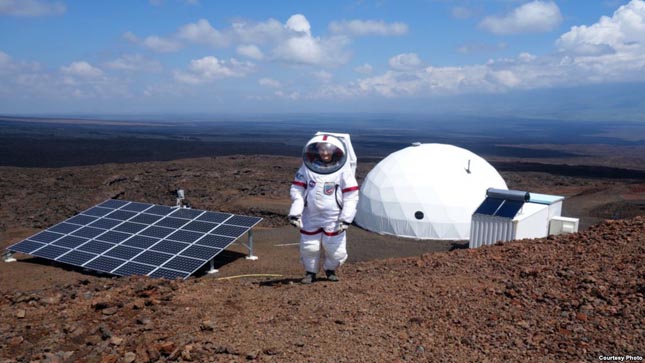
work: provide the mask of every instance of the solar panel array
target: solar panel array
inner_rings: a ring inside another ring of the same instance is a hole
[[[260,222],[262,218],[193,209],[177,208],[152,204],[110,199],[7,248],[10,252],[20,252],[80,267],[121,276],[142,275],[158,278],[187,278]]]
[[[487,197],[484,201],[478,208],[475,212],[475,214],[479,214],[509,218],[514,218],[517,213],[522,207],[524,203],[523,201],[515,200],[503,199],[499,198]]]

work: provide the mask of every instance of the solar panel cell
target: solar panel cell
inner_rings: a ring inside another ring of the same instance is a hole
[[[60,239],[52,243],[52,245],[55,245],[70,248],[75,248],[87,242],[89,240],[86,238],[84,238],[72,236],[65,236]]]
[[[140,212],[145,210],[152,206],[152,204],[134,202],[130,202],[130,203],[120,208],[122,210],[132,211],[136,212]]]
[[[120,245],[118,245],[104,253],[104,255],[108,256],[122,259],[129,260],[133,258],[142,252],[143,252],[143,249]]]
[[[56,259],[57,261],[77,266],[81,266],[88,261],[97,256],[96,255],[89,253],[76,250],[73,250],[61,256]]]
[[[77,215],[65,221],[65,222],[72,223],[80,225],[87,225],[96,220],[98,218],[96,217],[84,215]]]
[[[116,210],[109,214],[104,217],[123,221],[127,220],[137,214],[136,212],[126,211],[120,210]]]
[[[62,237],[64,235],[62,234],[49,232],[47,231],[43,231],[29,238],[32,240],[45,243],[50,243]]]
[[[95,239],[101,241],[113,243],[120,243],[124,241],[126,239],[132,235],[129,234],[120,232],[112,231],[108,231],[103,234],[96,237]]]
[[[164,206],[156,205],[145,211],[147,212],[145,213],[158,215],[165,216],[171,213],[174,209],[170,207]]]
[[[155,266],[147,265],[139,263],[133,262],[129,262],[112,272],[118,275],[124,276],[135,275],[147,275],[157,267]]]
[[[162,216],[143,213],[138,215],[131,219],[129,220],[132,222],[140,223],[145,224],[152,224],[162,218]]]
[[[218,236],[209,234],[198,240],[195,244],[224,249],[234,242],[235,238],[223,236]]]
[[[181,208],[176,210],[171,215],[171,216],[176,218],[191,219],[195,219],[200,215],[205,212],[200,210],[190,209]]]
[[[133,259],[135,261],[156,266],[162,266],[166,261],[170,260],[174,256],[171,254],[163,253],[161,252],[147,250]]]
[[[173,255],[178,253],[187,247],[189,245],[186,243],[184,243],[166,240],[162,240],[150,248],[152,250],[168,253]]]
[[[105,232],[105,231],[106,230],[97,228],[89,227],[83,227],[73,232],[72,235],[81,237],[92,238],[97,236]]]
[[[212,212],[208,212],[208,211],[198,217],[197,220],[202,221],[217,223],[219,223],[223,222],[232,216],[231,214],[226,213]]]
[[[176,256],[161,267],[168,268],[181,271],[185,271],[189,273],[189,274],[196,270],[207,262],[206,260],[199,260],[187,257],[180,256]]]
[[[122,244],[125,245],[141,248],[146,249],[148,248],[159,241],[160,240],[156,238],[143,236],[139,235],[136,235],[131,238],[123,242]]]
[[[156,223],[154,224],[157,226],[161,226],[175,229],[180,227],[189,222],[184,219],[175,218],[169,217],[167,217],[160,220]]]
[[[192,245],[185,250],[180,253],[181,256],[186,256],[208,261],[217,255],[222,249],[203,246],[196,245]]]
[[[151,226],[144,230],[139,233],[141,235],[152,237],[163,238],[167,236],[173,232],[174,230],[170,228]]]
[[[125,222],[120,225],[114,228],[115,231],[125,232],[128,233],[135,234],[147,227],[147,225],[138,223],[129,222]]]
[[[61,233],[63,234],[67,234],[76,230],[80,228],[81,228],[81,226],[73,224],[67,223],[61,223],[59,224],[54,226],[48,229],[48,231]]]
[[[258,223],[261,219],[262,218],[246,216],[235,215],[228,220],[227,219],[226,224],[242,226],[249,227],[251,227]]]
[[[189,243],[193,243],[194,242],[202,236],[202,234],[197,232],[182,230],[178,230],[167,237],[166,236],[167,239],[177,241]]]
[[[121,221],[104,218],[101,218],[89,224],[89,226],[97,228],[106,229],[110,229],[119,224],[123,222]]]
[[[237,238],[246,232],[248,229],[244,227],[225,225],[224,224],[219,226],[210,233],[226,236]]]
[[[54,260],[58,257],[67,252],[71,250],[66,248],[50,245],[48,245],[29,254],[36,256]]]
[[[86,215],[101,217],[106,215],[113,211],[113,209],[104,208],[100,207],[94,207],[82,212],[82,213]]]
[[[111,272],[124,263],[125,261],[109,257],[104,256],[100,256],[87,263],[83,266],[97,271],[106,272]]]
[[[193,221],[191,222],[190,222],[186,225],[182,227],[182,229],[206,233],[218,226],[218,224],[199,221]]]
[[[15,252],[20,252],[28,254],[31,254],[33,251],[38,249],[46,245],[46,244],[29,240],[24,240],[22,241],[11,246],[10,246],[9,250]]]
[[[96,254],[101,254],[106,251],[115,246],[114,244],[110,243],[93,240],[90,240],[90,241],[84,244],[77,248],[79,250]]]

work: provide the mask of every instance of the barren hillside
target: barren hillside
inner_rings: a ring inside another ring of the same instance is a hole
[[[350,262],[340,270],[341,282],[334,283],[321,280],[307,287],[298,283],[301,273],[295,246],[281,247],[277,245],[297,241],[297,232],[284,224],[288,184],[298,161],[294,158],[272,158],[270,163],[255,157],[227,157],[152,163],[124,164],[52,169],[0,168],[2,248],[110,197],[171,205],[174,189],[184,187],[195,207],[256,215],[266,218],[256,233],[258,261],[245,261],[243,248],[235,248],[218,262],[220,274],[213,276],[201,273],[182,282],[141,278],[113,278],[22,255],[16,263],[0,263],[0,362],[150,362],[181,361],[208,362],[269,361],[280,362],[583,361],[597,360],[601,356],[645,356],[645,218],[641,217],[597,223],[577,234],[515,242],[473,250],[462,249],[463,244],[410,241],[383,237],[352,227],[349,236]],[[566,195],[586,222],[600,220],[604,206],[627,202],[642,187],[640,183],[569,178],[539,173],[513,173],[504,175],[510,186]]]

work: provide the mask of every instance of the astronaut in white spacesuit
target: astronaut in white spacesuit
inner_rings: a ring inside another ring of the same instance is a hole
[[[290,223],[300,229],[301,236],[300,245],[300,254],[305,273],[302,283],[308,284],[316,280],[316,275],[320,267],[320,246],[324,249],[325,258],[322,266],[329,281],[338,281],[336,270],[347,260],[346,239],[345,232],[354,219],[359,195],[359,188],[353,170],[348,161],[348,150],[344,142],[336,136],[323,134],[315,136],[306,145],[303,151],[303,163],[296,174],[290,190],[292,203],[289,214]]]

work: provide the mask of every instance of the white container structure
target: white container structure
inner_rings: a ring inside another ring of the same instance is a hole
[[[551,234],[570,233],[577,232],[578,226],[578,219],[561,217],[562,205],[564,197],[560,196],[525,192],[521,191],[493,189],[489,188],[486,198],[472,216],[469,248],[475,248],[485,245],[490,245],[500,241],[506,241],[529,238],[542,238]]]
[[[579,225],[579,219],[559,216],[556,216],[551,219],[549,226],[549,234],[554,235],[570,233],[574,233],[578,231]]]

